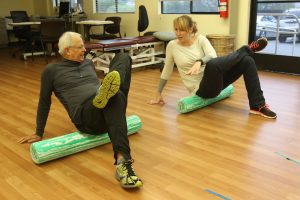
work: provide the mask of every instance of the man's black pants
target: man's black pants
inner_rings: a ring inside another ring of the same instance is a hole
[[[129,143],[127,132],[128,132],[127,127],[126,117],[127,99],[130,86],[131,78],[131,73],[132,61],[129,55],[122,53],[120,53],[115,56],[111,62],[109,67],[109,71],[118,71],[120,75],[121,80],[121,84],[120,89],[108,102],[106,106],[102,109],[96,108],[92,103],[94,96],[93,96],[84,103],[82,113],[82,124],[77,127],[80,131],[91,134],[99,134],[107,132],[109,136],[112,143],[114,155],[116,161],[118,153],[121,153],[126,160],[131,159]]]

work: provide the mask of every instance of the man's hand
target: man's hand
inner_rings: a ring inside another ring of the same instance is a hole
[[[22,143],[20,144],[25,143],[31,143],[36,142],[42,140],[42,137],[39,136],[35,134],[28,136],[26,136],[24,137],[19,140],[18,143]]]
[[[186,74],[187,75],[199,74],[200,73],[201,63],[202,62],[199,61],[195,62],[195,63],[192,67]]]
[[[156,98],[151,100],[147,103],[152,105],[157,104],[161,104],[161,105],[165,104],[165,102],[162,97],[160,93],[157,93],[156,97],[154,97]]]

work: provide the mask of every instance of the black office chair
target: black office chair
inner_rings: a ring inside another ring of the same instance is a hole
[[[90,38],[100,40],[106,40],[110,39],[121,38],[122,37],[120,31],[120,29],[121,17],[108,17],[104,20],[107,21],[111,21],[115,22],[112,24],[108,24],[104,25],[103,30],[103,34],[92,34],[91,33]],[[116,35],[117,34],[119,35]]]
[[[39,32],[35,32],[31,30],[31,26],[13,26],[13,32],[16,38],[18,38],[20,46],[21,44],[22,46],[24,52],[30,50],[32,54],[32,58],[33,60],[34,44],[39,38],[38,38],[40,33]],[[30,21],[26,11],[10,11],[11,16],[12,20],[14,23],[23,22],[28,22]],[[23,44],[25,41],[25,45],[22,45]],[[15,54],[16,53],[12,54],[15,55]]]
[[[139,8],[139,12],[138,27],[139,36],[140,36],[141,32],[145,31],[147,28],[149,24],[148,16],[147,11],[144,5],[140,5]]]
[[[41,24],[40,29],[41,33],[40,36],[40,40],[42,45],[42,49],[44,53],[44,55],[46,62],[48,62],[47,59],[46,53],[47,49],[45,48],[46,44],[50,43],[52,48],[51,47],[52,52],[54,49],[55,54],[57,54],[57,44],[60,37],[66,30],[66,24],[64,19],[61,19],[58,18],[54,19],[47,19],[41,20]]]

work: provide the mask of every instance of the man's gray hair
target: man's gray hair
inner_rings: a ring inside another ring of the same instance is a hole
[[[61,37],[59,39],[58,46],[59,50],[59,54],[63,55],[65,53],[65,49],[73,45],[73,38],[77,36],[78,37],[82,38],[81,34],[74,32],[69,31],[64,33],[63,33]]]

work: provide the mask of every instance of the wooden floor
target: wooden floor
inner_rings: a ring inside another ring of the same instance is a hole
[[[38,101],[40,74],[45,64],[43,57],[37,57],[33,63],[30,58],[27,62],[11,57],[8,50],[0,48],[0,196],[0,200],[91,200],[110,199],[121,200],[126,199],[161,200],[219,200],[218,194],[234,200],[300,200],[300,164],[284,158],[275,152],[281,153],[300,162],[300,77],[268,72],[259,72],[261,83],[267,102],[278,115],[276,121],[248,114],[249,110],[245,88],[242,78],[235,85],[235,92],[232,97],[192,113],[180,114],[176,111],[176,101],[187,94],[176,71],[163,92],[167,104],[163,106],[148,105],[147,101],[154,97],[160,73],[158,69],[147,69],[134,72],[133,75],[127,115],[137,114],[142,120],[143,126],[139,133],[130,136],[130,141],[135,170],[145,184],[140,190],[128,191],[122,189],[114,177],[115,170],[111,144],[106,145],[40,165],[34,164],[31,159],[28,144],[18,145],[17,141],[20,137],[34,133],[36,109]],[[75,128],[68,118],[66,112],[53,95],[53,103],[46,129],[45,139],[72,132]],[[215,196],[205,190],[215,191]]]

